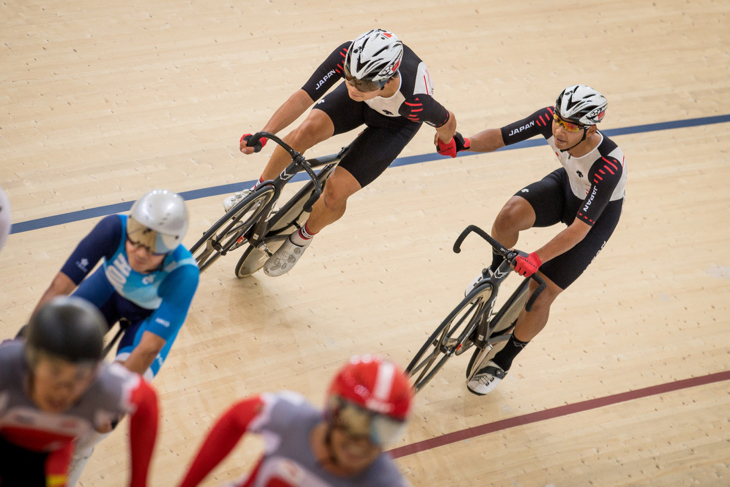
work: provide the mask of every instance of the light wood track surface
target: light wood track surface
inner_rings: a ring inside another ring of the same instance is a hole
[[[604,129],[730,114],[730,3],[723,1],[496,1],[232,2],[151,0],[147,2],[9,0],[0,5],[0,184],[11,200],[16,223],[131,200],[156,186],[179,192],[256,179],[271,151],[244,158],[236,148],[241,133],[256,131],[337,45],[373,27],[394,30],[428,65],[436,85],[436,98],[456,115],[464,135],[513,122],[552,102],[564,87],[578,82],[594,86],[610,100]],[[452,241],[472,222],[488,230],[501,205],[516,191],[558,167],[548,148],[537,147],[392,168],[351,200],[344,219],[323,231],[291,274],[273,280],[261,274],[242,281],[232,275],[237,255],[222,259],[203,275],[191,312],[159,377],[153,382],[160,394],[163,420],[152,472],[152,485],[174,486],[216,416],[236,399],[268,390],[291,389],[320,404],[329,378],[350,354],[377,351],[405,365],[429,334],[461,298],[464,288],[487,261],[489,251],[478,238],[468,238],[460,255],[451,253]],[[627,200],[619,227],[594,265],[555,303],[548,326],[518,358],[505,382],[487,398],[469,395],[463,383],[467,357],[454,358],[418,396],[409,432],[398,446],[505,419],[604,396],[728,370],[730,274],[730,125],[724,123],[614,137],[625,154],[628,171]],[[414,486],[507,485],[519,486],[730,485],[730,395],[725,381],[622,403],[501,431],[400,458],[398,463]],[[96,218],[12,235],[0,256],[0,337],[13,336],[77,242],[92,228]],[[123,485],[128,468],[125,426],[98,447],[81,480],[83,487]],[[260,440],[246,440],[206,483],[212,486],[245,473],[261,452]],[[188,246],[221,214],[221,195],[188,202],[192,217]],[[433,130],[425,126],[401,156],[431,153]],[[524,232],[518,247],[533,251],[558,231],[554,228]],[[313,148],[311,155],[331,154],[355,136],[348,133]]]

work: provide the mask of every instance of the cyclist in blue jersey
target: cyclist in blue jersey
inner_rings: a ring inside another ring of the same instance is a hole
[[[79,244],[58,273],[34,310],[34,314],[47,302],[56,296],[72,294],[89,301],[101,311],[110,327],[123,318],[130,323],[119,343],[115,359],[131,371],[139,374],[149,381],[159,372],[186,317],[199,280],[199,268],[190,253],[181,243],[188,227],[188,214],[183,197],[165,190],[152,190],[133,204],[129,215],[117,214],[104,217]],[[68,479],[67,487],[74,487],[95,446],[108,435],[95,432],[78,440]],[[91,272],[101,260],[101,264],[95,272]]]
[[[110,326],[124,318],[131,323],[119,343],[116,359],[128,368],[150,380],[158,373],[185,319],[199,280],[199,270],[190,253],[181,243],[188,227],[188,213],[183,199],[178,194],[162,190],[155,190],[146,194],[134,204],[129,215],[119,214],[107,216],[81,241],[43,295],[34,312],[55,296],[71,294],[88,300],[99,308]],[[89,275],[99,261],[103,262],[94,273]]]

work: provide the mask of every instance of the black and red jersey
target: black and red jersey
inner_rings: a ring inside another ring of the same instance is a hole
[[[577,218],[592,226],[610,201],[620,200],[625,197],[626,174],[625,157],[619,147],[610,139],[599,131],[601,141],[594,150],[584,156],[577,158],[570,155],[567,151],[562,152],[555,146],[552,125],[554,107],[546,107],[521,120],[502,127],[501,132],[505,145],[510,145],[541,134],[554,151],[558,159],[567,172],[573,194],[583,201],[577,214]]]
[[[371,108],[384,116],[393,117],[403,117],[414,122],[424,122],[437,128],[443,125],[449,120],[449,112],[433,98],[433,83],[426,65],[411,49],[403,45],[404,52],[402,61],[398,69],[400,88],[393,96],[387,98],[379,97],[364,102]],[[348,50],[352,42],[348,41],[337,47],[316,70],[302,88],[315,101],[319,99],[340,80],[344,78],[343,63]]]

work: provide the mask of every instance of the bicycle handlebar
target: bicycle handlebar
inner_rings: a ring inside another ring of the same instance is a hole
[[[315,186],[314,192],[304,205],[304,212],[311,212],[312,207],[322,192],[322,187],[316,175],[301,153],[293,149],[281,139],[273,134],[266,132],[257,132],[250,137],[247,141],[247,145],[251,147],[255,146],[263,136],[273,141],[285,150],[291,156],[293,163],[303,169],[312,180]]]
[[[507,260],[514,266],[514,259],[519,255],[524,254],[519,251],[506,249],[503,245],[494,239],[482,229],[474,225],[469,225],[459,236],[455,242],[453,248],[454,253],[460,253],[461,249],[461,245],[467,236],[472,232],[476,233],[484,239]],[[529,277],[539,284],[537,288],[528,300],[525,307],[526,311],[530,312],[535,301],[547,286],[545,282],[538,274],[534,274]]]

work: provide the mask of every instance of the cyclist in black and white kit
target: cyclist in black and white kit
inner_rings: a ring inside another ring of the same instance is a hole
[[[510,249],[517,243],[520,231],[535,227],[547,227],[561,222],[568,226],[538,250],[526,256],[518,256],[514,264],[515,272],[528,277],[539,270],[547,285],[529,313],[522,309],[511,338],[503,349],[479,368],[467,385],[471,392],[482,395],[492,391],[506,375],[515,357],[546,325],[551,305],[558,295],[576,280],[604,247],[618,223],[624,199],[626,179],[625,157],[616,144],[596,128],[605,115],[607,101],[599,92],[585,85],[572,85],[559,95],[555,106],[541,109],[524,119],[501,128],[485,130],[468,139],[455,134],[458,150],[489,152],[540,135],[545,138],[563,166],[516,193],[500,211],[492,228],[493,237]],[[500,255],[494,253],[492,265],[470,284],[467,293],[483,279],[502,280],[509,271]]]
[[[275,113],[262,130],[274,134],[288,126],[315,102],[319,100],[303,123],[283,139],[299,153],[333,136],[366,125],[329,179],[307,222],[284,243],[264,265],[266,275],[278,276],[288,272],[311,242],[312,237],[344,214],[348,198],[373,181],[393,162],[424,122],[436,128],[439,153],[456,157],[456,145],[453,138],[456,128],[456,117],[433,98],[433,83],[425,63],[393,34],[377,28],[337,47],[319,67],[302,88],[293,94]],[[260,182],[273,179],[290,163],[289,155],[277,146],[262,174]],[[254,147],[249,147],[247,134],[241,139],[240,150],[245,154],[257,152],[266,144],[266,138]],[[223,204],[227,211],[249,192],[245,191],[228,197]],[[344,82],[320,100],[322,96],[344,78]]]

